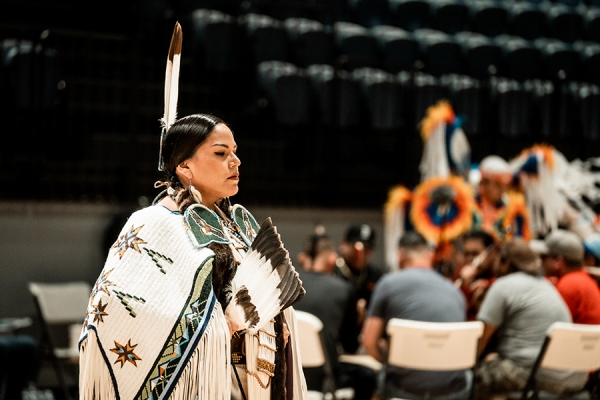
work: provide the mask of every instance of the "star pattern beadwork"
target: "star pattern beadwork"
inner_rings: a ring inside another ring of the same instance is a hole
[[[90,298],[92,299],[101,291],[110,296],[110,293],[108,289],[109,286],[114,286],[115,284],[111,282],[108,278],[113,271],[112,269],[102,273],[100,277],[97,280],[92,290]]]
[[[132,225],[132,227],[122,235],[118,239],[112,247],[117,249],[117,253],[119,254],[119,258],[121,259],[128,249],[132,249],[139,253],[141,253],[139,245],[148,243],[141,238],[137,236],[144,225],[142,225],[136,228]]]
[[[97,305],[93,305],[93,310],[88,314],[90,314],[94,315],[94,319],[93,322],[104,322],[103,317],[109,314],[104,311],[105,310],[108,304],[102,304],[102,300],[101,298],[99,302]]]
[[[129,339],[127,344],[124,346],[115,341],[115,348],[109,350],[118,355],[117,359],[114,364],[121,362],[121,369],[127,361],[137,367],[136,361],[142,359],[136,355],[133,351],[138,344],[132,345],[131,344]]]

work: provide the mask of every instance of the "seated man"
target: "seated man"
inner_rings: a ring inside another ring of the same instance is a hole
[[[468,231],[463,237],[463,248],[465,260],[465,264],[455,275],[455,283],[463,292],[467,300],[467,320],[474,320],[487,290],[493,281],[493,276],[490,265],[497,253],[497,246],[493,237],[488,233],[479,229]]]
[[[488,400],[493,393],[523,389],[533,365],[542,346],[547,329],[555,322],[571,322],[569,310],[557,291],[550,282],[541,275],[541,260],[522,238],[513,238],[501,246],[499,258],[494,266],[494,273],[498,277],[487,292],[477,316],[484,324],[484,330],[479,346],[479,354],[484,355],[494,333],[494,354],[489,354],[476,370],[476,384],[479,398]],[[561,392],[582,389],[587,379],[587,374],[540,369],[537,375],[538,387],[542,390]]]
[[[573,232],[557,229],[550,233],[545,240],[547,248],[547,259],[545,263],[545,274],[549,276],[558,278],[556,288],[563,298],[570,310],[573,322],[583,324],[600,324],[600,288],[592,277],[583,269],[584,249],[583,241]]]
[[[372,263],[371,260],[375,247],[375,232],[371,226],[363,223],[364,224],[353,224],[347,230],[345,235],[338,248],[339,252],[339,256],[336,262],[337,268],[334,270],[336,275],[351,283],[354,287],[357,299],[357,307],[359,326],[361,326],[364,318],[365,313],[375,286],[383,273],[380,267]]]
[[[353,387],[355,394],[354,400],[369,400],[375,390],[376,384],[376,374],[371,368],[360,365],[338,362],[339,352],[343,351],[347,353],[355,353],[359,346],[358,338],[359,334],[355,293],[351,284],[334,275],[337,255],[330,240],[323,232],[309,236],[304,250],[299,256],[299,261],[303,268],[298,271],[306,292],[303,299],[295,305],[295,309],[311,313],[320,319],[323,324],[322,337],[336,382],[337,387]],[[308,390],[322,391],[325,374],[323,368],[304,368]]]
[[[433,251],[421,234],[414,232],[406,232],[399,241],[399,264],[400,270],[384,275],[375,288],[362,332],[362,343],[366,351],[377,360],[382,361],[387,343],[382,343],[386,325],[391,318],[399,318],[419,321],[440,322],[464,322],[466,317],[466,305],[464,295],[451,282],[432,268]],[[389,367],[385,384],[385,398],[398,397],[408,399],[466,399],[470,388],[468,371],[426,371]]]

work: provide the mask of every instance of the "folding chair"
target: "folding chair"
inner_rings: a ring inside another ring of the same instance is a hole
[[[321,332],[323,328],[323,324],[319,318],[312,314],[299,310],[295,310],[300,341],[300,355],[303,368],[319,367],[323,367],[325,374],[325,379],[323,391],[319,392],[309,390],[309,400],[321,400],[331,398],[335,400],[346,399],[352,399],[355,391],[351,388],[337,388],[331,367],[331,363],[327,358],[321,337]]]
[[[64,362],[69,361],[73,362],[78,359],[78,339],[82,324],[86,316],[86,311],[91,291],[91,285],[86,282],[71,282],[51,283],[29,282],[29,291],[33,296],[41,329],[42,356],[50,360],[54,369],[58,383],[67,400],[71,399],[70,386],[76,385],[77,379],[68,382]]]
[[[548,328],[545,340],[530,373],[527,383],[521,395],[522,400],[539,398],[540,392],[536,383],[536,374],[540,368],[547,368],[557,370],[569,370],[587,372],[600,370],[600,325],[588,325],[560,322],[556,322]],[[573,395],[585,391],[583,390],[571,394]],[[569,398],[565,394],[563,398]]]
[[[386,329],[389,339],[389,349],[385,374],[389,366],[423,370],[442,370],[447,371],[469,369],[474,370],[477,363],[477,348],[479,339],[483,332],[483,323],[479,321],[457,322],[424,322],[393,318],[388,323]],[[473,384],[470,388],[470,398],[474,397]]]

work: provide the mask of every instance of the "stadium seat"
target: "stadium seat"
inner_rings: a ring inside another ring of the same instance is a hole
[[[528,2],[517,2],[509,6],[509,32],[511,35],[521,37],[527,40],[533,40],[537,38],[546,36],[547,29],[547,22],[546,15],[540,6],[540,5]]]
[[[576,7],[581,5],[584,4],[584,0],[555,0],[555,3],[562,4],[563,4],[570,7]]]
[[[557,3],[545,6],[548,23],[548,30],[549,36],[566,42],[572,43],[576,40],[579,39],[583,32],[583,16],[575,9],[564,4]]]
[[[379,61],[378,57],[377,40],[368,29],[357,24],[346,22],[336,22],[334,25],[334,42],[338,53],[345,58],[345,63],[343,63],[342,68],[350,70],[361,67],[376,67]]]
[[[578,85],[571,85],[563,83],[557,83],[556,85],[550,81],[544,80],[533,80],[526,83],[526,87],[532,94],[533,103],[537,112],[536,114],[538,130],[540,133],[540,140],[548,140],[560,138],[574,137],[577,131],[577,110],[575,106],[573,89]]]
[[[424,28],[427,26],[429,20],[430,4],[425,0],[389,0],[391,17],[393,25],[412,32],[417,29]]]
[[[247,43],[247,51],[250,51],[250,55],[251,59],[255,65],[261,62],[273,60],[284,61],[288,61],[288,42],[287,33],[282,22],[275,19],[267,15],[250,13],[240,17],[241,25],[245,28]]]
[[[413,121],[420,121],[426,114],[427,108],[437,103],[439,100],[446,99],[448,95],[447,90],[440,82],[439,78],[433,76],[425,73],[416,73],[413,80],[414,81],[413,85],[414,111]]]
[[[468,3],[470,20],[470,24],[473,31],[477,32],[489,37],[493,37],[507,33],[508,15],[508,8],[500,3],[489,0],[475,0]]]
[[[387,130],[400,128],[404,122],[402,117],[403,105],[403,100],[401,86],[393,74],[388,73],[382,70],[373,68],[359,68],[354,70],[352,74],[354,79],[360,83],[362,97],[367,110],[371,128],[379,130]]]
[[[483,91],[479,81],[469,76],[450,74],[441,78],[441,84],[448,89],[450,101],[456,114],[464,118],[462,127],[466,134],[471,137],[480,135],[482,127],[482,118],[484,99]]]
[[[239,10],[238,14],[252,14],[267,15],[277,20],[282,21],[288,18],[310,18],[309,7],[281,7],[271,2],[251,1],[228,0],[238,4],[237,7]]]
[[[58,93],[57,86],[61,76],[59,56],[55,48],[44,47],[40,44],[35,44],[31,41],[11,39],[6,39],[2,42],[3,56],[2,62],[7,78],[10,105],[19,109],[38,110],[52,108],[56,103]]]
[[[239,11],[239,4],[234,0],[187,0],[184,2],[177,2],[177,11],[180,15],[184,15],[190,13],[197,9],[207,9],[216,10],[226,14],[232,15],[236,15]],[[165,3],[169,3],[168,1]]]
[[[591,41],[595,42],[600,43],[600,7],[589,7],[584,13],[584,33],[585,39]]]
[[[287,31],[291,46],[291,61],[295,64],[301,67],[306,67],[313,64],[333,64],[333,38],[331,33],[319,21],[302,18],[289,18],[284,21],[285,28]]]
[[[471,76],[480,79],[486,78],[492,75],[498,74],[501,70],[503,59],[502,48],[493,40],[481,34],[472,32],[460,32],[455,35],[455,39],[460,46],[465,60],[466,72]]]
[[[524,88],[523,84],[514,80],[503,78],[496,78],[492,80],[493,105],[492,109],[497,113],[496,117],[498,124],[497,128],[500,136],[507,137],[517,137],[530,135],[531,131],[532,113],[533,114],[531,93]]]
[[[579,79],[581,64],[580,56],[578,51],[573,46],[559,40],[553,39],[540,38],[534,41],[534,45],[539,49],[542,55],[542,61],[543,67],[541,77],[547,79],[556,80],[556,79],[573,81]]]
[[[309,79],[304,70],[301,69],[288,62],[276,61],[263,61],[258,66],[258,75],[259,87],[263,90],[275,112],[275,117],[280,124],[290,126],[305,124],[311,121],[311,100]],[[293,96],[289,94],[293,92]]]
[[[239,57],[240,51],[240,35],[239,26],[237,22],[232,16],[217,10],[205,9],[197,9],[192,14],[193,27],[192,38],[193,43],[201,62],[208,70],[221,72],[232,71],[241,68]]]
[[[450,73],[461,73],[463,69],[462,56],[459,44],[454,41],[451,36],[440,31],[429,29],[419,29],[414,32],[414,38],[418,41],[424,64],[424,72],[437,76],[439,76]]]
[[[339,70],[337,76],[337,80],[334,81],[334,69],[332,65],[318,64],[309,66],[306,70],[307,74],[310,79],[311,87],[315,104],[318,111],[318,120],[321,124],[330,125],[334,123],[332,116],[335,112],[338,116],[335,121],[335,125],[343,128],[349,128],[358,126],[362,117],[362,112],[359,89],[359,85],[347,71]],[[336,96],[332,96],[335,92]]]
[[[574,43],[574,48],[579,52],[581,61],[581,79],[584,81],[600,84],[600,44],[592,42],[583,42],[579,41]]]
[[[496,42],[501,46],[503,52],[504,64],[504,75],[509,78],[519,81],[538,78],[542,72],[541,55],[541,51],[530,42],[522,38],[508,35],[501,35],[496,38]]]
[[[465,30],[469,21],[469,10],[466,4],[459,0],[430,0],[430,24],[431,28],[436,29],[449,34],[453,34]]]
[[[390,18],[389,5],[388,0],[348,0],[348,6],[353,20],[360,25],[370,28],[377,25],[390,24]]]
[[[579,103],[578,106],[580,113],[583,137],[587,139],[597,141],[600,137],[600,113],[597,111],[600,110],[600,89],[597,85],[589,84],[584,84],[580,86],[577,94]]]
[[[419,58],[419,46],[411,33],[400,28],[387,25],[382,25],[371,28],[372,34],[376,37],[380,53],[380,58],[382,61],[382,68],[390,73],[397,73],[403,70],[411,70],[415,67],[415,63]]]

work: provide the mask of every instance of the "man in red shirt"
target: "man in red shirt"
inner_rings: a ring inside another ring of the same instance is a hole
[[[558,229],[553,231],[546,237],[545,241],[548,249],[547,260],[544,264],[546,276],[557,277],[556,287],[569,308],[574,323],[585,324],[600,324],[600,288],[595,280],[583,269],[584,249],[582,240],[573,232]]]

